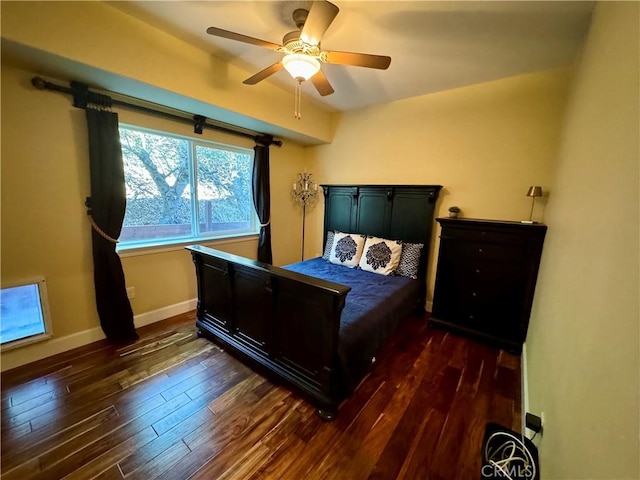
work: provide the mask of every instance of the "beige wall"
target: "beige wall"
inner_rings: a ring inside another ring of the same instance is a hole
[[[549,226],[537,288],[527,345],[530,410],[546,415],[540,446],[543,479],[636,479],[640,477],[639,404],[639,214],[640,119],[639,38],[640,11],[638,2],[601,2],[596,7],[590,33],[573,87],[546,219]]]
[[[42,275],[46,278],[55,340],[76,336],[99,325],[95,308],[89,225],[84,204],[85,197],[90,195],[87,136],[83,110],[72,108],[70,96],[35,90],[29,83],[33,73],[6,65],[2,65],[1,213],[2,242],[1,246],[2,282],[10,282]],[[180,247],[160,253],[124,257],[123,264],[127,285],[136,287],[136,298],[132,299],[134,314],[138,315],[190,300],[196,297],[194,268],[188,253]],[[274,263],[279,265],[296,261],[300,235],[299,229],[288,229],[289,224],[297,221],[298,211],[289,198],[289,185],[303,164],[304,148],[285,140],[283,148],[271,147],[272,218]],[[194,136],[191,126],[134,113],[121,109],[118,114],[122,122]],[[50,352],[46,344],[38,344],[2,353],[2,368],[6,369]],[[257,240],[253,237],[242,241],[217,242],[214,247],[251,258],[256,256]],[[200,138],[252,148],[252,142],[206,130]]]
[[[517,220],[528,219],[532,202],[525,194],[529,185],[541,185],[546,191],[550,185],[571,71],[566,68],[515,77],[488,83],[400,101],[347,113],[337,117],[334,140],[331,144],[309,148],[314,173],[321,183],[400,184],[439,184],[444,186],[436,211],[436,216],[446,216],[448,207],[454,205],[461,207],[463,216],[494,219]],[[320,203],[312,215],[306,251],[308,256],[321,250],[322,210]],[[432,296],[437,235],[435,231],[430,264],[429,300]],[[540,199],[533,217],[542,221],[545,199]]]

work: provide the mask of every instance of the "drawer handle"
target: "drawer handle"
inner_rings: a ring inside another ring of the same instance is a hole
[[[474,319],[474,315],[469,315],[469,319],[472,320]]]
[[[475,297],[477,296],[476,292],[472,292],[472,296]]]
[[[480,273],[480,269],[476,269],[475,271],[476,273]]]
[[[478,252],[483,252],[483,250],[484,249],[480,248],[479,247]]]

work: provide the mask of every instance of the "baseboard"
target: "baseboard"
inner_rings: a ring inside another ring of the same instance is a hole
[[[197,299],[191,299],[189,300],[148,312],[147,312],[134,316],[134,323],[136,327],[141,327],[196,309]]]
[[[14,368],[64,352],[106,338],[100,326],[62,337],[48,340],[1,353],[0,371],[4,371]],[[151,324],[195,309],[197,300],[193,299],[183,302],[133,316],[136,328]]]
[[[521,402],[522,408],[521,431],[524,432],[527,437],[531,438],[534,432],[526,429],[525,422],[525,416],[529,409],[528,381],[527,364],[527,356],[526,343],[524,343],[522,347],[521,360],[521,395],[522,397]]]

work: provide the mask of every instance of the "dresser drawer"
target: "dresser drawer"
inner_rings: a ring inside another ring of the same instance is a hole
[[[519,262],[523,256],[524,250],[522,247],[514,244],[496,244],[477,242],[470,242],[446,238],[441,240],[441,248],[444,248],[444,254],[452,258],[456,258],[466,262],[471,261],[497,266],[501,263],[510,262],[514,261]]]
[[[526,245],[527,241],[527,236],[515,231],[506,231],[487,228],[453,228],[449,227],[442,231],[441,239],[448,239],[461,240],[467,242],[475,242],[484,244],[488,243],[498,245],[515,245],[519,246]]]
[[[517,312],[523,298],[522,289],[512,284],[502,283],[498,284],[494,283],[480,282],[473,284],[463,285],[457,291],[456,295],[457,301],[474,306],[478,308],[485,306],[493,311],[508,312]]]
[[[514,246],[500,246],[488,244],[459,242],[447,239],[441,242],[440,247],[438,268],[447,271],[447,276],[471,283],[472,281],[487,282],[487,281],[508,283],[518,281],[526,270],[527,258],[525,250]]]

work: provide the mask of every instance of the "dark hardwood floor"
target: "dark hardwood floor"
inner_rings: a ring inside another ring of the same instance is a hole
[[[140,341],[119,350],[102,341],[2,374],[1,401],[1,479],[184,479],[188,478],[211,479],[479,479],[481,466],[480,447],[487,421],[520,431],[520,359],[505,352],[426,326],[426,317],[410,317],[383,350],[373,370],[351,398],[342,404],[337,420],[328,424],[320,420],[313,407],[285,388],[274,385],[207,340],[196,337],[193,312],[139,329]]]

